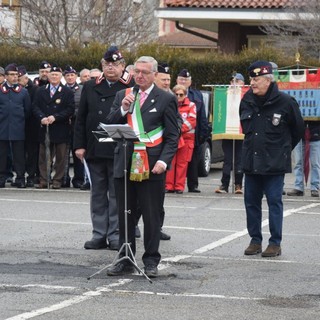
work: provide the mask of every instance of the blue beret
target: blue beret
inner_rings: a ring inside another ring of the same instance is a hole
[[[245,81],[244,78],[244,76],[240,73],[233,73],[230,80],[238,80]]]
[[[77,72],[76,71],[72,66],[68,65],[65,67],[64,74],[72,73],[76,74]]]
[[[256,61],[250,65],[248,69],[250,77],[255,77],[273,73],[272,70],[272,64],[267,61]]]
[[[191,77],[191,75],[187,69],[183,69],[179,72],[178,76],[187,78],[190,77]]]
[[[42,61],[39,66],[39,69],[46,69],[51,67],[51,65],[46,61]]]
[[[104,56],[104,60],[111,62],[114,62],[123,59],[123,57],[121,53],[116,46],[112,46],[105,52]]]
[[[50,72],[61,72],[62,74],[62,69],[56,64],[53,63],[51,67]]]
[[[16,72],[18,72],[18,69],[16,64],[14,63],[10,63],[12,64],[7,65],[4,70],[6,74],[7,73],[11,71]]]
[[[18,65],[18,76],[20,77],[27,74],[27,71],[24,65],[20,65],[19,67]]]
[[[170,69],[167,63],[159,63],[158,66],[158,72],[161,73],[170,74]]]

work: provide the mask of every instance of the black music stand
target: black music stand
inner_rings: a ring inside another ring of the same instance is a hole
[[[123,125],[117,124],[105,125],[107,124],[100,123],[100,127],[108,134],[108,138],[104,137],[97,140],[103,142],[118,141],[122,141],[124,149],[124,193],[125,201],[124,206],[125,228],[125,241],[120,248],[117,254],[112,263],[104,267],[93,274],[86,279],[90,280],[94,276],[100,273],[107,268],[116,264],[122,261],[127,260],[133,265],[136,270],[140,273],[151,283],[153,282],[137,264],[129,242],[128,241],[128,219],[127,215],[131,214],[131,210],[128,210],[127,205],[127,167],[126,169],[127,145],[128,141],[139,141],[138,137],[131,127],[127,124]],[[125,254],[124,256],[120,257],[120,253],[124,250]]]

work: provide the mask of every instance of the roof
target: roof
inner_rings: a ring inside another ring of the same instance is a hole
[[[215,42],[190,34],[186,32],[180,31],[176,31],[159,37],[159,42],[170,46],[189,48],[216,48],[217,46]],[[217,33],[212,32],[195,28],[191,28],[192,31],[195,31],[211,37],[217,39]]]
[[[289,7],[296,5],[299,0],[165,0],[166,7],[186,7],[209,8],[237,8],[256,9],[265,8],[274,9],[278,9],[282,8]]]

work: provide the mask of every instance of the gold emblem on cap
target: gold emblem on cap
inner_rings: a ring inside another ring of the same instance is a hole
[[[261,68],[256,68],[253,70],[253,74],[254,72],[256,75],[260,75],[259,74],[261,70]]]

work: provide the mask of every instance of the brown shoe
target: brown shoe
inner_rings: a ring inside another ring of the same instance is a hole
[[[43,182],[40,182],[37,186],[36,184],[36,189],[47,189],[48,185],[47,187],[47,183]]]
[[[265,251],[262,252],[261,256],[264,257],[275,257],[281,255],[281,247],[276,245],[268,245],[268,246]]]
[[[235,185],[235,194],[243,194],[242,187],[241,185]]]
[[[61,184],[59,183],[53,183],[52,188],[53,189],[61,189]]]
[[[250,244],[246,250],[245,248],[244,254],[247,255],[254,255],[258,254],[262,252],[262,246],[259,244]]]

